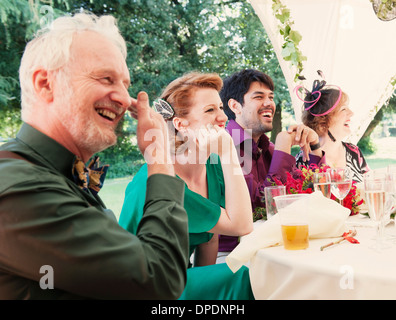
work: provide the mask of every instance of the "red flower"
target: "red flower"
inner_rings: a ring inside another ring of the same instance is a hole
[[[287,194],[307,193],[308,194],[313,192],[313,174],[316,172],[326,172],[330,168],[327,164],[320,167],[319,168],[316,164],[312,164],[308,167],[302,165],[300,169],[294,169],[292,173],[286,172],[286,179],[285,183],[274,177],[272,183],[275,185],[285,185]],[[356,187],[356,182],[353,182],[350,190],[347,196],[343,200],[343,206],[351,210],[351,215],[356,215],[359,211],[359,206],[365,202],[361,199]],[[332,194],[330,199],[337,200]]]

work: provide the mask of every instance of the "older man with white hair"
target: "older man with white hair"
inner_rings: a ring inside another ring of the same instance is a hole
[[[130,79],[126,61],[126,46],[112,16],[97,17],[90,14],[81,13],[76,15],[56,19],[49,30],[42,31],[27,46],[21,62],[20,73],[23,124],[15,139],[0,147],[0,299],[174,299],[179,297],[185,286],[188,261],[188,241],[187,216],[183,207],[184,184],[174,176],[173,166],[164,162],[169,152],[166,141],[166,125],[162,118],[150,109],[147,94],[142,91],[135,100],[128,95]],[[119,227],[113,213],[106,208],[97,194],[103,181],[101,175],[105,174],[107,167],[98,168],[94,160],[88,168],[84,165],[96,153],[116,143],[115,128],[128,109],[138,117],[138,145],[148,164],[149,176],[144,216],[136,236]],[[155,141],[145,141],[144,133],[152,128],[156,133]],[[155,153],[144,153],[149,144]]]

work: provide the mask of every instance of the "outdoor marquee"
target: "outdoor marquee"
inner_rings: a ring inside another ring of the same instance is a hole
[[[303,74],[306,79],[303,83],[307,89],[311,90],[313,80],[320,79],[316,70],[323,70],[327,83],[340,86],[350,97],[350,107],[354,113],[351,126],[353,134],[347,139],[353,143],[357,143],[381,106],[389,99],[395,89],[390,83],[396,79],[396,19],[385,21],[379,19],[373,9],[373,3],[369,0],[281,0],[282,4],[290,10],[290,19],[294,22],[292,28],[301,34],[302,39],[298,47],[307,60],[303,62]],[[297,122],[301,122],[302,102],[293,94],[293,89],[302,82],[294,80],[297,69],[291,66],[290,62],[283,59],[281,53],[284,40],[279,31],[279,21],[274,15],[272,8],[273,0],[249,0],[261,21],[272,43],[287,82]]]

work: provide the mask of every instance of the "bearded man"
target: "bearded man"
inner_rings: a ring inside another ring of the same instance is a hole
[[[163,161],[170,154],[166,137],[167,128],[164,120],[149,107],[147,93],[141,92],[135,100],[129,96],[130,77],[126,62],[126,45],[112,16],[97,17],[90,14],[82,13],[56,19],[48,30],[42,30],[35,39],[28,43],[21,62],[20,75],[23,125],[15,138],[0,148],[0,299],[177,299],[184,290],[188,260],[188,237],[187,216],[183,207],[184,183],[175,177],[173,166]],[[116,143],[115,128],[128,109],[138,117],[138,144],[143,155],[148,146],[154,147],[156,152],[147,155],[148,175],[145,212],[136,236],[120,227],[113,213],[105,207],[97,193],[103,182],[101,176],[108,169],[83,166],[94,154]],[[155,141],[144,141],[144,133],[152,128],[157,134]]]
[[[266,134],[272,130],[272,123],[276,108],[274,100],[274,83],[270,76],[258,70],[252,69],[246,69],[235,73],[224,80],[223,88],[220,93],[224,108],[229,120],[226,129],[231,135],[238,152],[242,168],[251,198],[252,209],[266,206],[263,200],[264,188],[271,185],[271,181],[273,177],[285,182],[287,172],[292,172],[296,167],[296,159],[291,154],[291,147],[298,144],[303,151],[304,156],[311,163],[321,164],[325,162],[325,156],[320,147],[319,138],[315,131],[304,125],[292,125],[285,131],[280,132],[276,138],[275,145],[271,142]],[[219,248],[220,256],[224,256],[221,252],[229,253],[238,243],[237,237],[220,236]]]

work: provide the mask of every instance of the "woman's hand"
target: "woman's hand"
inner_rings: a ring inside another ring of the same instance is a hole
[[[249,192],[247,186],[239,161],[238,155],[231,136],[225,129],[215,125],[209,125],[201,131],[201,135],[200,140],[203,140],[209,153],[216,153],[219,155],[223,172],[225,187],[225,208],[221,208],[221,214],[218,222],[210,232],[228,235],[238,236],[245,235],[251,232],[253,228],[252,214],[252,210]]]
[[[230,155],[231,151],[234,147],[234,145],[231,136],[227,133],[225,129],[216,125],[208,124],[205,126],[200,127],[197,133],[196,137],[197,145],[201,151],[205,151],[208,155],[212,153],[218,154],[221,158],[227,155]]]
[[[303,152],[303,161],[310,160],[309,155],[312,151],[310,146],[319,143],[319,137],[317,133],[312,129],[302,124],[298,125],[293,125],[288,128],[288,132],[292,135],[294,131],[295,132],[294,143],[291,145],[299,145],[301,149]],[[321,149],[319,150],[314,153],[321,155]]]
[[[300,124],[301,125],[293,125],[289,127],[287,132],[280,132],[276,139],[275,145],[275,149],[283,151],[291,155],[291,146],[295,145],[299,145],[303,153],[303,160],[305,161],[310,159],[308,154],[312,152],[310,146],[310,145],[317,144],[319,140],[318,134],[312,129],[304,125]],[[320,147],[319,149],[315,150],[314,154],[318,155],[322,154]]]

